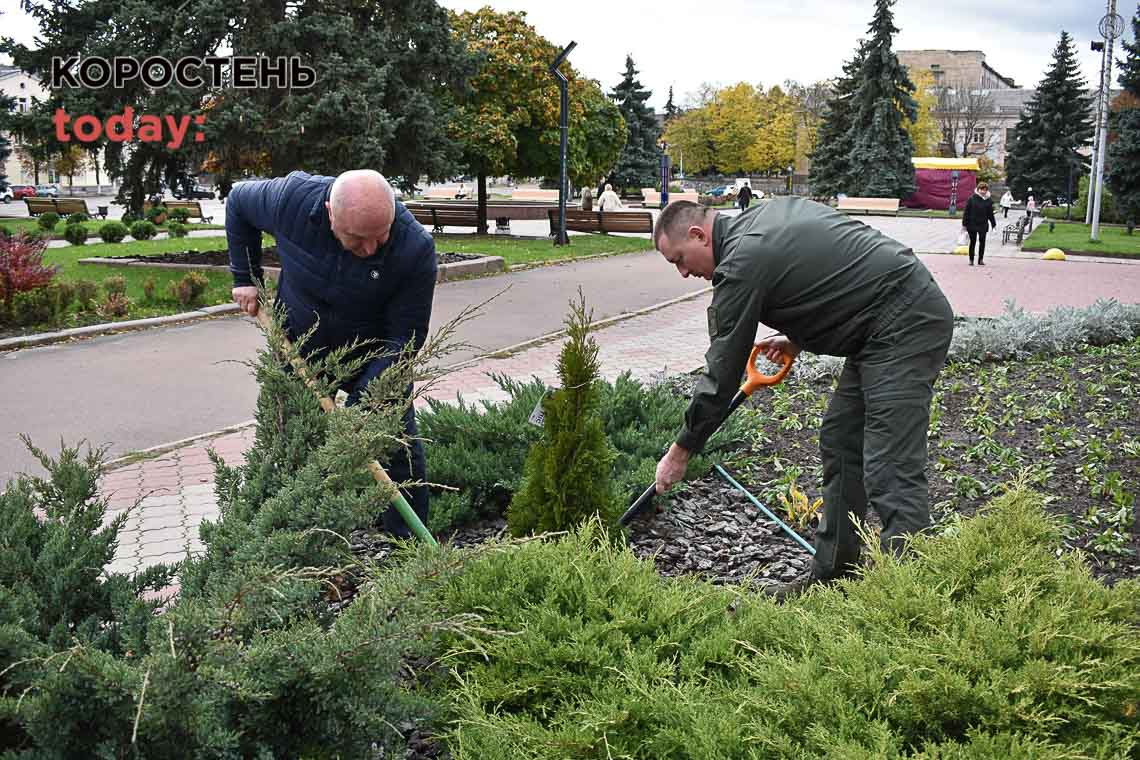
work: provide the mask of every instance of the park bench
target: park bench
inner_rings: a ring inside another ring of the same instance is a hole
[[[1027,214],[1015,222],[1005,225],[1003,229],[1003,245],[1008,243],[1011,238],[1016,236],[1016,245],[1020,246],[1028,230],[1030,223],[1030,218]]]
[[[440,207],[423,206],[409,208],[415,219],[425,226],[430,224],[433,232],[441,233],[444,226],[463,227],[478,227],[478,213],[476,207]]]
[[[837,210],[849,213],[858,212],[869,214],[873,212],[880,213],[891,213],[897,216],[899,211],[899,200],[894,198],[843,197],[838,200]]]
[[[85,200],[80,198],[58,198],[54,200],[56,207],[56,211],[62,218],[77,213],[84,214],[90,218],[98,216],[105,219],[107,214],[106,206],[99,207],[97,212],[90,211]]]
[[[25,197],[24,200],[27,206],[29,215],[34,217],[46,212],[54,212],[64,217],[77,213],[85,214],[90,218],[99,217],[105,219],[107,215],[107,206],[99,206],[97,212],[90,212],[85,200],[76,198]]]
[[[558,202],[559,198],[558,190],[530,189],[516,189],[512,191],[511,200],[532,201]]]
[[[198,218],[204,223],[210,223],[213,217],[204,215],[200,203],[193,200],[172,200],[168,201],[162,201],[161,205],[165,206],[168,211],[176,209],[186,209],[189,213],[191,218]],[[144,202],[144,214],[152,208],[153,204],[149,202]]]
[[[427,190],[422,197],[426,200],[452,200],[456,199],[459,191],[458,187],[454,186],[442,186]]]
[[[30,216],[37,216],[42,213],[51,212],[56,212],[55,199],[51,198],[25,197],[24,201]]]
[[[568,209],[566,213],[566,227],[568,231],[612,233],[653,233],[653,217],[649,212],[612,211],[608,212],[572,210]],[[551,234],[554,235],[559,225],[558,209],[549,209],[548,214],[551,227]]]

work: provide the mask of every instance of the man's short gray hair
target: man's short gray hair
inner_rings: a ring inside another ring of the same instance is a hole
[[[691,226],[698,225],[703,225],[710,210],[692,201],[680,200],[667,205],[658,218],[654,227],[653,240],[656,247],[662,235],[671,241],[676,240],[679,235]]]

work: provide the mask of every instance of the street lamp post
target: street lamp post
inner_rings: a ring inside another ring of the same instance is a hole
[[[670,159],[668,153],[668,143],[663,139],[660,144],[661,148],[660,170],[661,176],[661,185],[660,206],[663,210],[668,203],[668,198],[670,175]]]
[[[1101,207],[1102,203],[1105,156],[1108,127],[1109,97],[1109,87],[1112,75],[1112,60],[1114,39],[1123,33],[1124,19],[1115,13],[1116,0],[1108,0],[1108,12],[1102,19],[1099,26],[1099,31],[1106,41],[1104,72],[1101,83],[1102,97],[1101,126],[1098,143],[1098,154],[1094,170],[1094,176],[1090,182],[1090,187],[1097,186],[1097,193],[1094,204],[1090,237],[1093,242],[1098,240]]]
[[[576,41],[571,41],[567,47],[554,59],[549,68],[550,73],[558,79],[560,92],[560,129],[561,133],[560,146],[559,205],[559,223],[554,243],[557,246],[569,245],[566,229],[567,178],[568,129],[568,79],[557,69],[576,46]]]
[[[948,212],[950,216],[956,216],[957,198],[957,192],[959,181],[959,170],[951,170],[951,186],[949,206]]]

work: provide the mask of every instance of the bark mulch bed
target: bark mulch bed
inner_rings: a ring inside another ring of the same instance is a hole
[[[220,249],[202,251],[192,250],[174,253],[161,253],[143,256],[116,256],[111,258],[143,259],[148,262],[219,266],[229,266],[230,261],[228,251]],[[438,263],[443,264],[455,263],[483,258],[479,255],[444,252],[437,252]],[[262,252],[262,265],[276,267],[281,265],[275,246],[266,246]]]
[[[1140,576],[1140,520],[1137,493],[1140,489],[1140,383],[1140,339],[1129,343],[1051,359],[947,367],[937,383],[927,471],[935,530],[951,530],[959,519],[971,516],[1019,476],[1050,498],[1047,510],[1061,518],[1066,549],[1083,551],[1093,574],[1107,583]],[[811,567],[811,555],[764,515],[741,493],[713,472],[683,484],[670,498],[665,513],[637,518],[631,525],[630,544],[637,556],[652,557],[661,575],[697,574],[715,582],[765,585],[794,579]],[[831,394],[832,380],[805,381],[792,378],[773,391],[755,393],[744,413],[753,415],[754,438],[721,461],[727,471],[773,512],[790,522],[778,497],[793,481],[812,503],[820,495],[819,424]],[[469,525],[439,538],[463,547],[506,533],[506,521],[498,518]],[[353,537],[359,553],[383,559],[385,538],[361,532]],[[796,531],[812,544],[818,517]],[[691,392],[692,377],[672,378],[680,394]],[[868,526],[878,528],[876,516],[869,510]]]

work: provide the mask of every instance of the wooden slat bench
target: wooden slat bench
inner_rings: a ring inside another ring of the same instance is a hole
[[[1005,225],[1003,229],[1003,245],[1008,243],[1011,237],[1016,237],[1016,245],[1021,245],[1030,225],[1030,217],[1025,215],[1015,222]]]
[[[516,189],[512,191],[511,200],[555,202],[558,202],[559,197],[558,190],[540,189]]]
[[[618,232],[629,233],[652,233],[653,225],[652,213],[646,212],[612,211],[608,212],[572,210],[566,209],[566,227],[567,231],[614,233]],[[558,228],[559,216],[557,209],[549,209],[548,213],[552,236]]]
[[[191,218],[199,218],[204,223],[210,223],[212,216],[204,216],[200,203],[194,200],[172,200],[168,201],[163,201],[161,205],[164,205],[168,210],[181,209],[189,210]],[[144,205],[144,213],[150,209],[154,205],[147,201]]]
[[[849,213],[860,212],[865,214],[876,213],[890,213],[897,216],[899,211],[899,200],[895,198],[846,197],[838,199],[837,210]]]
[[[56,206],[53,198],[25,197],[24,201],[30,216],[37,216],[42,213],[51,212],[56,212]]]
[[[90,211],[84,199],[76,198],[24,197],[30,216],[37,216],[42,213],[49,212],[54,212],[65,218],[71,214],[80,213],[84,214],[91,218],[99,217],[105,219],[107,215],[106,206],[101,206],[97,212]]]
[[[430,207],[409,208],[414,217],[424,226],[431,225],[432,232],[442,232],[444,226],[463,227],[478,227],[478,213],[476,208],[460,208]]]

